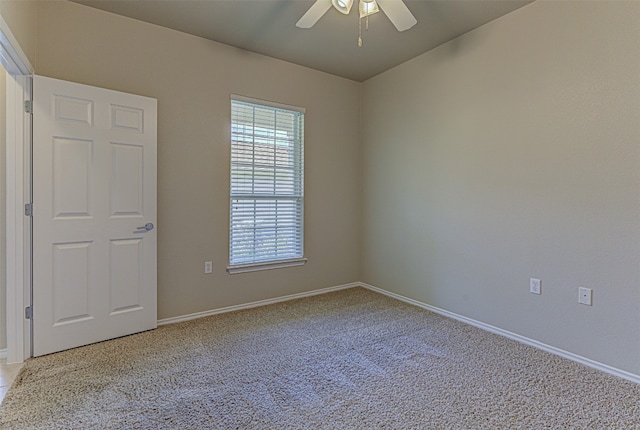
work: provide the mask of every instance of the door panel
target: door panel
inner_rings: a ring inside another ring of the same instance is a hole
[[[94,106],[93,101],[60,95],[54,95],[54,99],[55,105],[54,110],[55,120],[58,122],[66,122],[90,126],[93,124]]]
[[[140,299],[143,293],[142,275],[143,265],[142,251],[143,253],[142,239],[110,240],[110,314],[140,310],[142,306]]]
[[[91,217],[89,200],[92,193],[89,173],[92,165],[93,142],[88,140],[73,139],[53,137],[53,163],[52,167],[53,179],[53,210],[54,218],[59,219],[73,217]]]
[[[112,153],[111,216],[143,216],[143,191],[144,179],[143,174],[144,150],[144,146],[118,143],[111,143],[112,149]]]
[[[157,319],[156,290],[156,228],[139,228],[156,222],[156,100],[144,97],[37,76],[34,80],[33,181],[34,212],[33,217],[33,332],[34,352],[36,356],[155,328]]]
[[[74,323],[93,318],[93,311],[89,309],[90,285],[89,281],[90,271],[90,262],[91,242],[78,242],[74,243],[53,244],[52,267],[53,276],[52,287],[53,326]]]

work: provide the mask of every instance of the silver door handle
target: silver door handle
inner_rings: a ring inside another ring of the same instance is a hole
[[[154,224],[152,223],[148,223],[143,226],[138,226],[136,232],[145,232],[153,230],[154,226]]]

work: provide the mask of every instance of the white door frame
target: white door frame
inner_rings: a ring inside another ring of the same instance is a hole
[[[6,190],[6,303],[7,363],[20,362],[31,356],[31,326],[24,314],[24,309],[31,304],[31,218],[25,216],[24,210],[25,204],[31,202],[31,115],[25,112],[24,105],[26,101],[31,100],[31,75],[35,71],[1,15],[0,18],[0,61],[6,72]]]

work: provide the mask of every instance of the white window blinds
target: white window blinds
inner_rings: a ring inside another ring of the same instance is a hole
[[[230,210],[230,266],[303,258],[303,146],[304,112],[299,110],[291,110],[278,105],[256,103],[234,97],[231,102],[231,161]]]

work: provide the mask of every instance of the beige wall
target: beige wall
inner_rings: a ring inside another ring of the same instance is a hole
[[[16,39],[31,64],[35,67],[36,53],[36,18],[37,2],[34,0],[0,0],[0,14],[9,27],[13,35]]]
[[[6,218],[5,214],[6,196],[5,188],[6,168],[5,160],[6,136],[6,92],[5,71],[0,65],[0,350],[6,348],[6,251]]]
[[[366,82],[363,91],[363,280],[374,285],[640,375],[640,48],[640,2],[535,2]],[[594,288],[592,308],[577,303],[578,287]],[[542,296],[529,294],[529,277],[542,278]]]
[[[68,2],[43,2],[38,5],[37,74],[158,98],[158,313],[160,319],[353,282],[359,278],[359,109],[361,85],[355,82],[181,33]],[[228,262],[229,180],[230,140],[230,94],[236,94],[306,107],[305,136],[305,254],[310,260],[305,266],[244,274],[228,275],[225,270]],[[205,260],[213,260],[214,273],[208,276],[203,273]]]

